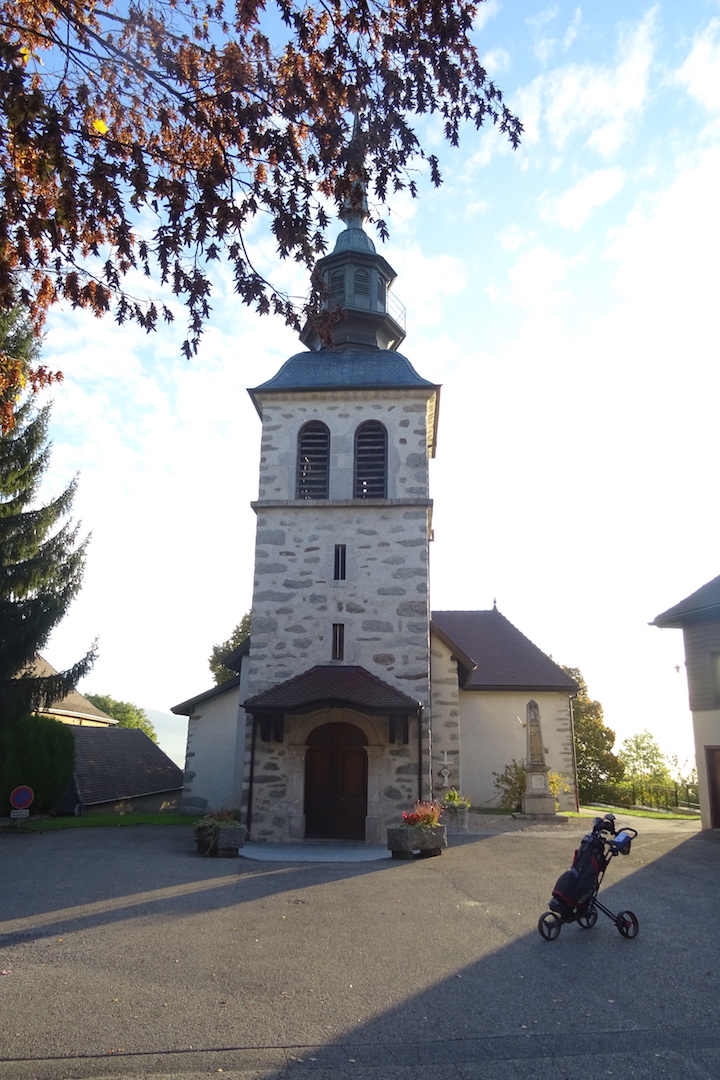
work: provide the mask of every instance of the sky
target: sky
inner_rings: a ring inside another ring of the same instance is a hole
[[[693,750],[681,632],[649,627],[654,617],[720,573],[717,468],[719,195],[720,191],[720,0],[692,4],[487,2],[481,5],[475,33],[484,64],[525,126],[522,144],[514,153],[494,130],[467,131],[459,149],[449,148],[432,118],[421,127],[427,146],[439,156],[445,183],[435,190],[420,167],[418,200],[401,193],[382,212],[390,227],[389,241],[375,244],[399,274],[393,290],[407,307],[407,337],[400,350],[424,378],[442,384],[437,457],[430,467],[434,507],[431,594],[433,609],[498,609],[556,662],[580,669],[618,741],[649,728],[665,752],[687,758]],[[51,391],[53,456],[43,491],[50,497],[78,472],[74,517],[91,536],[83,589],[43,652],[55,668],[71,665],[97,638],[100,656],[80,690],[108,694],[160,713],[213,685],[207,663],[212,646],[226,638],[251,604],[260,424],[246,390],[270,377],[302,345],[278,318],[255,316],[233,296],[231,277],[219,269],[212,318],[196,359],[182,358],[183,319],[153,335],[61,308],[51,313],[42,361],[64,372],[65,382]],[[258,225],[249,239],[260,270],[296,295],[308,292],[305,271],[278,259],[271,239]],[[181,717],[160,723],[160,744],[178,758],[186,724]],[[327,233],[330,243],[342,226],[334,221]]]

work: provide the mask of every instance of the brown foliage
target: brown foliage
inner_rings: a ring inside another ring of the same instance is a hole
[[[439,112],[448,142],[456,144],[463,124],[496,123],[515,147],[522,128],[481,66],[471,37],[476,4],[461,0],[321,0],[304,5],[288,0],[210,0],[141,0],[117,7],[92,0],[0,0],[0,308],[25,305],[38,329],[49,306],[59,300],[151,330],[173,314],[162,302],[140,301],[126,288],[129,273],[155,274],[184,302],[190,314],[185,354],[195,352],[211,300],[210,263],[222,256],[230,260],[238,296],[260,312],[274,311],[296,326],[305,313],[263,278],[250,261],[245,243],[247,227],[259,215],[267,216],[280,254],[311,266],[324,247],[325,199],[340,201],[347,195],[360,156],[349,136],[354,114],[363,114],[362,162],[371,193],[381,201],[393,190],[416,187],[405,165],[411,154],[426,158],[435,184],[441,182],[437,158],[424,152],[409,119],[414,114]]]

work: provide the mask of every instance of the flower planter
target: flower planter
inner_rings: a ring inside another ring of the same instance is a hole
[[[387,828],[387,845],[394,859],[412,859],[417,852],[418,857],[430,857],[440,855],[443,848],[447,847],[447,830],[445,825],[402,825]]]
[[[447,829],[448,834],[454,834],[467,833],[468,829],[468,808],[464,807],[457,809],[452,809],[446,804],[443,814],[444,823]]]
[[[209,825],[195,830],[195,835],[198,853],[206,856],[229,857],[238,857],[239,849],[244,843],[245,827],[240,825],[225,825],[217,826]]]

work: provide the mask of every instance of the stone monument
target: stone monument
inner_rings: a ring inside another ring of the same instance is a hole
[[[527,742],[526,765],[526,790],[522,798],[522,814],[530,816],[556,816],[555,798],[550,791],[548,783],[549,767],[546,765],[539,706],[534,700],[529,700],[526,709],[526,736]]]

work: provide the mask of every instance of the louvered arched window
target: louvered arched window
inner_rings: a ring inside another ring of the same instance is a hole
[[[329,290],[331,298],[340,304],[344,301],[345,281],[345,272],[341,269],[336,269],[330,274]]]
[[[360,425],[355,433],[354,498],[385,498],[387,494],[387,432],[382,423],[375,421],[369,421]]]
[[[367,270],[363,268],[359,268],[355,270],[354,277],[354,287],[355,295],[358,296],[368,297],[370,289],[369,274]]]
[[[329,492],[329,456],[330,434],[326,425],[318,421],[313,421],[304,425],[299,432],[298,442],[297,489],[296,498],[301,499],[327,499]]]

